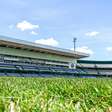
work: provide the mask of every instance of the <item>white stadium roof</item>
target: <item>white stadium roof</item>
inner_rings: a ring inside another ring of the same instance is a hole
[[[69,57],[77,58],[77,59],[86,57],[90,56],[88,54],[80,52],[76,52],[66,49],[59,48],[55,47],[53,47],[46,45],[38,44],[36,43],[23,40],[15,39],[16,38],[11,38],[3,36],[0,36],[0,46],[3,46],[16,48],[25,49],[38,52],[38,51],[41,52],[45,52],[54,54],[61,55]]]

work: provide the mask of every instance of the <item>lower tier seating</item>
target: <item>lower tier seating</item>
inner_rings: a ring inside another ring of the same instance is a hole
[[[33,65],[20,65],[8,63],[0,63],[0,76],[10,76],[25,77],[40,77],[38,76],[43,77],[59,77],[63,76],[66,77],[70,77],[77,76],[77,74],[83,73],[83,71],[76,69],[71,69],[62,67],[50,66]]]

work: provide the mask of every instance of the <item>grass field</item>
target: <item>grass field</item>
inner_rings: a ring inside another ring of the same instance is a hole
[[[9,109],[11,105],[11,103],[13,104],[15,112],[105,112],[107,109],[112,107],[112,80],[110,79],[95,79],[97,78],[91,79],[84,79],[76,78],[72,79],[64,78],[21,78],[1,77],[0,80],[0,112],[9,112]],[[10,100],[12,96],[14,98],[14,102],[13,103]]]

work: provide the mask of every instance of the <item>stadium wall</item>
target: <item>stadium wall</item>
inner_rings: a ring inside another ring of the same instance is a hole
[[[76,63],[76,59],[72,58],[73,57],[69,57],[53,54],[47,53],[41,52],[43,53],[39,52],[29,51],[27,50],[14,48],[4,47],[0,47],[0,54],[7,55],[18,56],[31,58],[40,59],[45,59],[54,61],[58,61],[72,63]]]

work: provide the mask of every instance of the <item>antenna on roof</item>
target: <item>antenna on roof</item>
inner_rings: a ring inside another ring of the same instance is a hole
[[[74,51],[76,51],[76,42],[77,38],[75,36],[73,39],[74,47]]]

